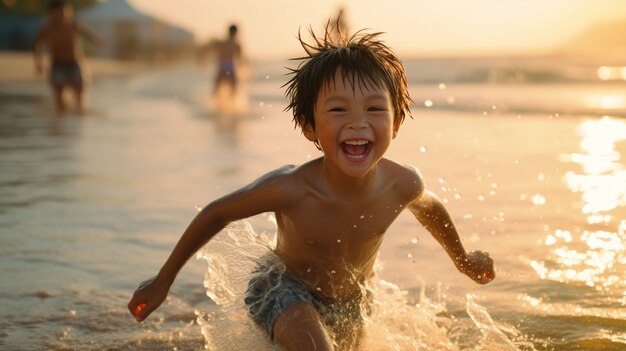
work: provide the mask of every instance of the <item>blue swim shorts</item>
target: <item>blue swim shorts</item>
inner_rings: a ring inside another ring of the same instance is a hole
[[[291,306],[298,303],[309,303],[314,306],[319,313],[329,333],[338,345],[344,345],[341,349],[350,349],[346,345],[356,345],[362,333],[364,318],[364,314],[369,314],[371,294],[368,290],[365,296],[358,294],[348,299],[330,301],[314,296],[304,284],[288,274],[285,270],[284,265],[276,255],[272,254],[267,256],[262,259],[252,274],[244,299],[251,318],[267,332],[273,340],[273,326],[280,315]]]
[[[78,62],[71,61],[69,62],[53,62],[50,72],[50,83],[55,86],[76,85],[83,85],[83,76],[82,71]]]

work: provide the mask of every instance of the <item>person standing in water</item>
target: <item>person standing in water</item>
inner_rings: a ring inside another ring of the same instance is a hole
[[[395,162],[384,156],[409,111],[410,99],[405,71],[400,59],[378,37],[380,33],[368,34],[362,31],[335,39],[330,21],[320,38],[312,32],[313,42],[309,43],[297,36],[305,52],[298,67],[291,70],[292,76],[285,86],[293,121],[307,139],[316,145],[323,155],[301,165],[288,165],[272,170],[251,183],[210,203],[201,210],[189,225],[157,275],[140,284],[127,306],[137,321],[141,322],[164,302],[177,275],[189,258],[231,222],[267,212],[273,212],[277,222],[276,247],[268,255],[256,259],[258,265],[251,274],[244,300],[250,316],[276,344],[289,351],[344,351],[357,350],[363,337],[366,318],[375,297],[368,287],[380,246],[387,231],[403,210],[408,209],[439,243],[460,272],[481,285],[495,279],[493,260],[483,251],[466,251],[452,219],[441,200],[426,188],[424,177],[416,167]]]
[[[238,83],[237,68],[238,61],[242,58],[242,49],[237,37],[238,29],[237,24],[231,24],[228,28],[228,35],[226,39],[222,40],[214,39],[200,49],[200,55],[201,59],[206,53],[215,53],[217,61],[217,72],[214,85],[214,93],[217,93],[219,89],[225,86],[230,88],[231,95],[236,95]]]
[[[44,46],[48,47],[50,59],[50,73],[49,80],[52,87],[56,111],[62,114],[66,109],[66,105],[63,99],[63,90],[68,87],[73,91],[78,112],[84,112],[83,92],[85,83],[83,70],[81,66],[82,53],[79,47],[78,37],[82,36],[95,45],[101,45],[104,41],[89,30],[81,23],[74,20],[73,7],[64,0],[50,0],[47,6],[48,21],[40,30],[35,40],[34,51],[35,69],[38,74],[43,74],[43,54]]]

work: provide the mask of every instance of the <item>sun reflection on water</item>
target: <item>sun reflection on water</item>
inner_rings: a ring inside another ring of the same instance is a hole
[[[605,116],[598,120],[587,120],[578,127],[582,138],[580,146],[583,152],[564,155],[560,156],[562,161],[579,164],[582,168],[582,173],[568,172],[565,177],[566,184],[571,191],[582,194],[582,213],[587,216],[587,223],[598,230],[584,230],[576,238],[570,230],[558,229],[547,236],[543,244],[552,248],[548,262],[531,261],[530,265],[536,271],[540,278],[562,282],[580,282],[600,290],[612,288],[626,288],[626,257],[625,253],[626,231],[626,220],[623,215],[626,204],[626,172],[619,153],[614,146],[626,139],[626,122]]]

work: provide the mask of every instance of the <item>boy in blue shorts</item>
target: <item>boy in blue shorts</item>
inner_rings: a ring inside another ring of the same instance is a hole
[[[91,32],[82,24],[73,19],[73,10],[70,4],[62,0],[50,0],[47,5],[48,13],[48,21],[39,32],[36,38],[34,47],[35,61],[35,67],[38,74],[43,73],[43,64],[42,59],[44,46],[47,45],[50,53],[50,83],[53,89],[56,111],[60,113],[65,112],[66,106],[63,100],[63,91],[67,86],[73,91],[76,101],[78,112],[84,112],[83,99],[84,77],[79,61],[81,55],[78,44],[78,34],[99,46],[103,41]]]
[[[325,34],[307,43],[299,36],[299,40],[306,53],[285,88],[296,127],[323,152],[323,156],[298,166],[289,165],[273,170],[247,185],[208,204],[190,224],[158,274],[140,285],[127,306],[138,322],[142,321],[164,301],[177,274],[189,258],[229,223],[265,212],[274,212],[277,222],[277,244],[272,254],[259,259],[257,268],[252,274],[245,300],[251,316],[268,334],[272,340],[286,350],[356,350],[362,337],[363,322],[371,297],[367,287],[384,234],[403,209],[408,209],[442,246],[460,272],[482,285],[495,278],[493,262],[487,253],[480,251],[466,252],[451,218],[440,200],[426,188],[421,173],[413,166],[399,164],[383,157],[409,110],[410,97],[403,65],[393,52],[374,34],[359,32],[349,37],[332,35],[327,25]]]

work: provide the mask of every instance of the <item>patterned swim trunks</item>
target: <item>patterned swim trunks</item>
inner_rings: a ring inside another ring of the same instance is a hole
[[[83,85],[83,75],[79,64],[73,60],[69,62],[53,62],[50,72],[50,83],[56,86],[75,85]]]
[[[284,265],[278,256],[271,254],[262,258],[253,273],[245,295],[244,301],[253,320],[263,328],[273,340],[273,326],[280,315],[291,306],[298,303],[311,303],[320,314],[329,333],[342,350],[353,349],[348,345],[356,345],[362,333],[364,319],[363,316],[369,314],[371,294],[367,292],[364,299],[362,293],[347,299],[327,301],[314,296],[304,284],[286,272]]]

